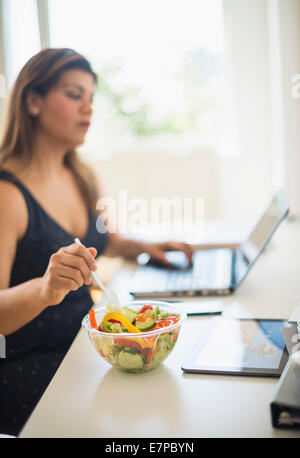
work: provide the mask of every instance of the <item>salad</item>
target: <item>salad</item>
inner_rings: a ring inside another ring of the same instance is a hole
[[[91,339],[96,349],[104,359],[114,366],[121,370],[129,372],[142,372],[153,368],[160,364],[171,352],[177,340],[180,326],[176,326],[181,317],[180,312],[169,311],[150,304],[146,304],[136,310],[127,306],[111,308],[107,306],[105,315],[98,324],[94,310],[90,310],[89,315],[90,327],[99,332],[94,332],[90,333]],[[164,333],[164,328],[168,328]]]

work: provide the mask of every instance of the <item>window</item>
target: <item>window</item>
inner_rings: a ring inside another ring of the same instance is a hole
[[[12,86],[19,72],[29,58],[40,50],[40,41],[38,19],[36,0],[2,0],[3,25],[5,57],[6,77],[6,81],[8,89]]]
[[[99,77],[99,86],[94,104],[94,121],[87,138],[85,149],[87,153],[100,152],[102,157],[129,150],[163,149],[181,154],[197,146],[212,147],[217,139],[221,121],[220,115],[224,89],[222,68],[224,48],[222,0],[147,0],[84,0],[49,0],[50,43],[55,47],[71,47],[85,55],[91,62]]]

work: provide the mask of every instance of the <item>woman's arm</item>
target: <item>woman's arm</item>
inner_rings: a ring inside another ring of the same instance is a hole
[[[43,303],[41,299],[41,288],[40,279],[36,278],[11,288],[5,288],[0,291],[0,334],[7,335],[19,329],[40,314],[46,306]]]
[[[135,260],[138,255],[144,252],[148,253],[153,258],[160,261],[167,266],[170,264],[165,255],[165,251],[172,251],[176,250],[184,252],[191,264],[193,251],[191,246],[183,242],[167,241],[168,242],[155,243],[143,241],[128,239],[115,234],[109,233],[109,242],[104,254],[108,256],[121,256],[129,260]]]
[[[0,334],[7,335],[19,329],[37,316],[48,306],[58,305],[70,291],[75,291],[84,284],[91,284],[91,278],[90,271],[97,269],[94,259],[97,251],[93,248],[80,247],[75,244],[62,248],[52,255],[45,273],[42,277],[33,279],[13,287],[9,287],[11,271],[18,241],[22,238],[26,230],[28,218],[26,205],[22,196],[18,189],[8,183],[0,181],[0,251],[1,255],[0,272]]]
[[[28,220],[28,216],[26,206],[21,194],[17,188],[11,184],[6,182],[0,182],[0,251],[1,255],[0,272],[0,333],[5,335],[12,332],[28,322],[40,313],[43,307],[40,300],[39,281],[35,279],[12,288],[9,288],[11,270],[16,251],[17,242],[24,234],[26,230]]]

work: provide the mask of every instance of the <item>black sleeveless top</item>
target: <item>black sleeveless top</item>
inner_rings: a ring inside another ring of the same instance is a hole
[[[42,313],[20,329],[6,337],[6,358],[0,360],[0,433],[17,435],[50,381],[80,328],[82,319],[93,304],[87,285],[84,285],[76,291],[71,291],[59,305],[46,308]],[[21,192],[27,205],[28,215],[28,224],[25,235],[17,245],[16,253],[11,272],[10,287],[20,284],[34,278],[43,276],[47,268],[50,256],[60,248],[74,243],[74,235],[69,233],[50,217],[28,190],[14,175],[7,171],[0,169],[0,180],[4,180],[14,184]],[[87,233],[81,240],[86,247],[96,247],[99,256],[103,251],[108,243],[108,234],[98,232],[96,226],[97,215],[89,211],[89,224]]]

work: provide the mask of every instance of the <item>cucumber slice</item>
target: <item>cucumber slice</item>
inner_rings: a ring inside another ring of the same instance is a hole
[[[120,333],[122,332],[122,328],[120,323],[112,323],[111,328],[111,332],[116,333]]]
[[[137,313],[132,310],[129,308],[125,306],[122,310],[123,317],[124,316],[132,323],[134,323]]]
[[[101,324],[101,328],[102,328],[104,332],[112,332],[111,325],[112,327],[112,323],[111,323],[107,321],[106,321]]]
[[[169,316],[169,312],[167,311],[165,311],[161,310],[159,315],[160,319],[163,319],[168,317]]]
[[[141,354],[142,353],[136,352],[133,353],[125,350],[121,350],[117,358],[117,362],[120,367],[125,370],[138,370],[143,368],[144,364],[144,360]]]
[[[154,327],[156,323],[156,320],[150,317],[148,317],[143,321],[136,321],[135,326],[141,331],[147,331]]]
[[[160,313],[160,310],[158,306],[156,306],[153,312],[153,314],[152,314],[155,320],[157,319]]]

